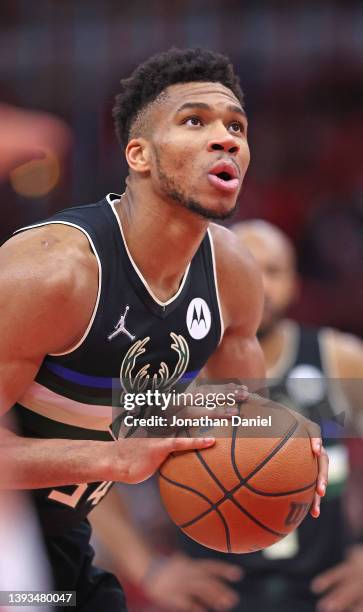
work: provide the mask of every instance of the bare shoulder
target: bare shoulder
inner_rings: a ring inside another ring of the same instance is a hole
[[[1,281],[17,287],[21,290],[34,288],[44,293],[49,298],[63,296],[65,291],[76,289],[78,284],[84,285],[83,281],[90,281],[95,274],[97,283],[97,263],[90,249],[87,238],[78,229],[60,225],[50,225],[28,230],[14,236],[3,245],[0,250],[0,267]]]
[[[363,343],[361,339],[351,334],[342,332],[335,329],[328,328],[324,332],[324,338],[325,348],[329,361],[335,370],[334,375],[344,378],[363,378]]]
[[[246,324],[253,327],[257,328],[262,314],[263,302],[263,293],[261,275],[257,264],[248,249],[241,244],[230,230],[215,224],[211,224],[210,228],[214,246],[218,284],[221,299],[224,321],[231,326]]]
[[[213,223],[210,224],[210,229],[213,239],[213,241],[216,252],[221,259],[228,258],[229,262],[233,262],[239,265],[242,263],[257,269],[257,265],[253,257],[248,249],[242,245],[233,232],[227,228]]]
[[[85,329],[90,318],[97,294],[98,282],[98,273],[97,262],[91,251],[87,238],[77,229],[61,225],[50,225],[28,230],[14,236],[0,248],[0,305],[12,314],[12,322],[19,321],[26,316],[30,324],[33,316],[37,323],[38,332],[46,332],[47,327],[53,329],[52,338],[55,345],[67,344],[69,338],[78,334],[81,329]],[[59,349],[51,347],[50,352]]]

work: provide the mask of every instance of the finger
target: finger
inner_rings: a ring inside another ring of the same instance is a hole
[[[217,407],[213,412],[213,416],[221,417],[225,417],[229,418],[233,415],[238,415],[239,413],[239,408],[237,404],[232,404],[234,405],[229,405]]]
[[[322,439],[319,437],[314,437],[310,436],[311,442],[311,446],[314,454],[318,457],[320,456],[322,449]]]
[[[239,402],[244,401],[248,399],[249,395],[248,387],[244,385],[239,385],[234,391],[236,401]]]
[[[341,581],[347,578],[351,572],[350,565],[346,562],[344,562],[320,574],[312,581],[311,586],[312,590],[316,593],[321,593],[332,587]]]
[[[176,601],[173,600],[171,603],[168,598],[168,603],[172,604],[174,612],[208,612],[206,607],[201,603],[193,600],[190,596],[180,598]],[[164,604],[167,602],[165,600]],[[169,610],[169,605],[168,608]]]
[[[237,565],[228,563],[226,562],[209,559],[200,561],[200,565],[202,569],[203,569],[213,576],[220,579],[232,581],[236,581],[240,580],[243,576],[243,571],[241,567]]]
[[[316,423],[306,418],[299,414],[299,419],[304,425],[308,433],[311,440],[311,444],[313,452],[316,456],[320,456],[323,445],[322,446],[321,431],[320,426]]]
[[[324,496],[326,491],[326,487],[328,482],[329,458],[325,448],[322,448],[320,456],[318,458],[318,471],[317,488],[317,492],[320,496]]]
[[[222,403],[229,405],[234,401],[236,403],[246,400],[249,396],[248,386],[244,385],[237,385],[233,383],[230,383],[226,385],[217,385],[201,387],[199,391],[199,396],[201,392],[205,396],[213,394],[214,396],[218,396],[218,403],[222,405]]]
[[[239,597],[236,592],[225,584],[212,579],[204,579],[201,581],[195,581],[194,585],[198,600],[210,610],[217,612],[222,612],[226,610],[230,610],[232,607],[236,606],[239,601]]]
[[[176,451],[180,452],[183,451],[200,449],[207,448],[213,446],[215,442],[215,438],[210,438],[205,437],[203,438],[182,438],[177,437],[163,440],[162,444],[165,450],[170,453]]]
[[[228,392],[228,400],[225,405],[221,406],[217,406],[215,410],[216,416],[226,416],[226,417],[238,414],[240,409],[240,404],[248,399],[250,395],[247,386],[242,385],[234,389],[232,394]]]
[[[315,492],[312,505],[311,506],[310,513],[313,518],[318,518],[320,515],[320,498],[319,494]]]
[[[319,425],[315,422],[305,417],[299,413],[298,417],[305,427],[311,439],[312,446],[317,452],[319,454],[322,446],[321,429]]]
[[[191,417],[194,418],[199,418],[205,416],[209,416],[213,418],[218,418],[220,417],[229,418],[234,415],[238,415],[239,412],[237,404],[229,405],[217,406],[214,409],[201,406],[190,406],[184,409],[178,413],[178,417],[185,418]]]
[[[187,586],[187,593],[189,600],[198,602],[209,610],[221,611],[228,610],[236,605],[239,600],[237,593],[224,582],[213,578],[206,577],[206,575],[200,574],[198,577],[195,575],[189,579]]]
[[[360,598],[363,601],[362,587],[360,582],[356,582],[352,583],[349,579],[346,583],[342,583],[336,588],[330,591],[328,595],[324,596],[318,603],[317,608],[319,612],[346,612],[347,610],[351,610],[352,605],[357,604]]]

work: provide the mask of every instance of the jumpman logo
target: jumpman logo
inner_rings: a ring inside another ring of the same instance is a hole
[[[120,318],[118,322],[115,326],[115,330],[106,338],[110,341],[120,334],[121,333],[122,333],[128,336],[131,341],[133,341],[136,337],[137,336],[133,335],[126,329],[125,324],[127,314],[129,309],[130,308],[127,304],[124,313]]]

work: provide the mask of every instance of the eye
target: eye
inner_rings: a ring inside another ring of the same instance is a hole
[[[244,125],[240,122],[236,121],[234,121],[229,125],[229,129],[234,133],[244,133],[245,131]]]
[[[202,122],[200,118],[196,116],[190,116],[192,117],[187,117],[187,118],[183,120],[183,124],[186,125],[192,126],[193,127],[202,125]]]

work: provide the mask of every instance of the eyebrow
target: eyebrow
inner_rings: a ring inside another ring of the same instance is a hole
[[[201,102],[185,102],[182,106],[178,108],[176,112],[179,113],[187,109],[198,109],[210,111],[213,110],[211,106],[205,103]],[[233,105],[228,105],[227,109],[231,112],[236,113],[246,118],[246,112],[239,106],[231,104]]]

